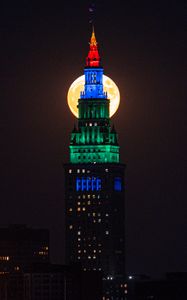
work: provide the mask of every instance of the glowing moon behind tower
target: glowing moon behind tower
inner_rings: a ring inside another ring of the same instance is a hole
[[[119,90],[117,86],[112,79],[105,75],[103,75],[103,83],[104,91],[107,92],[107,97],[110,101],[109,109],[110,111],[110,117],[114,115],[114,114],[117,110],[119,106],[120,100],[120,95]],[[72,113],[78,118],[78,110],[77,106],[78,104],[78,100],[80,97],[80,91],[84,91],[85,77],[83,74],[82,76],[78,77],[71,85],[68,91],[68,93],[67,98],[69,107]]]

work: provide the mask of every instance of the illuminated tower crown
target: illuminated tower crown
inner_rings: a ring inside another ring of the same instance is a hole
[[[103,89],[103,69],[100,63],[100,58],[98,50],[98,45],[96,39],[94,30],[93,29],[90,43],[90,47],[88,55],[86,59],[86,66],[84,69],[85,81],[84,90],[80,94],[80,98],[78,101],[78,128],[75,126],[71,134],[70,151],[70,163],[119,163],[119,149],[116,132],[113,126],[111,129],[109,114],[109,99],[107,98],[107,94]]]

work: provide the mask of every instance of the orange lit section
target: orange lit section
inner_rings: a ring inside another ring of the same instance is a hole
[[[42,256],[48,255],[48,252],[43,251],[39,251],[38,254]]]
[[[0,261],[9,261],[10,259],[10,257],[8,256],[0,256]]]
[[[35,253],[36,255],[43,256],[48,256],[49,252],[47,251],[49,250],[48,246],[44,246],[43,248],[42,246],[42,249]]]

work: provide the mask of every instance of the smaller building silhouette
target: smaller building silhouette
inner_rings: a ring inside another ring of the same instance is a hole
[[[0,274],[7,273],[14,271],[18,271],[23,269],[34,263],[38,263],[49,262],[49,230],[45,229],[36,229],[30,228],[25,225],[11,225],[8,227],[0,228]]]
[[[36,264],[29,267],[28,270],[22,271],[15,271],[4,275],[0,275],[0,300],[75,300],[97,300],[102,298],[102,279],[101,272],[91,271],[84,272],[79,265],[72,265],[68,266],[43,263],[41,264]]]
[[[129,276],[127,280],[124,285],[122,285],[127,300],[187,300],[187,272],[174,272],[172,273],[166,273],[164,278],[153,279],[143,275],[135,275]]]

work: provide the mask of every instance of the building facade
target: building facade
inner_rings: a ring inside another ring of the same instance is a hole
[[[124,179],[125,165],[120,162],[118,138],[115,128],[111,124],[109,107],[110,99],[108,99],[103,87],[103,69],[101,65],[96,38],[93,30],[90,42],[90,47],[84,70],[85,80],[84,91],[80,92],[80,97],[78,101],[78,124],[74,128],[71,134],[70,148],[70,163],[64,164],[65,172],[65,193],[66,241],[66,263],[77,262],[81,263],[83,270],[88,271],[93,270],[102,271],[104,280],[110,280],[123,278],[125,271],[125,219],[124,196]]]

